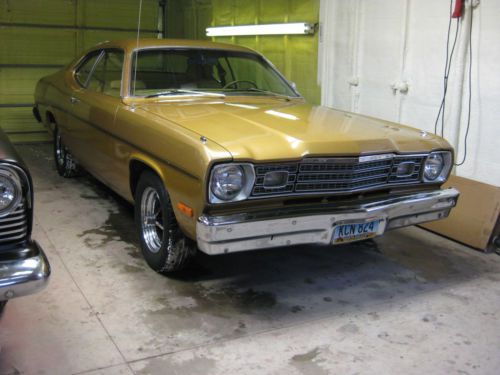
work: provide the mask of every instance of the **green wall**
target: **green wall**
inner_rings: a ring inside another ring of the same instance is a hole
[[[37,123],[32,114],[33,96],[36,84],[39,79],[58,70],[87,48],[103,41],[137,37],[138,0],[90,0],[80,1],[58,0],[16,0],[6,1],[0,0],[0,126],[14,142],[30,142],[50,140],[44,127]],[[157,37],[159,7],[158,0],[143,0],[141,26],[143,37]]]
[[[296,22],[303,22],[318,23],[319,11],[319,0],[274,0],[270,1],[254,0],[170,0],[166,23],[167,37],[194,39],[206,39],[205,28],[209,26],[220,26]],[[295,82],[300,93],[310,102],[316,104],[320,103],[320,89],[317,83],[318,31],[313,35],[217,37],[212,40],[219,42],[235,43],[254,49],[265,55],[289,80]]]

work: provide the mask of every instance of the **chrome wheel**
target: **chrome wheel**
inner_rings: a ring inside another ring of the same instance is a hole
[[[164,226],[163,225],[163,213],[159,196],[157,191],[151,187],[146,187],[142,193],[140,209],[141,214],[142,234],[143,239],[149,251],[156,254],[161,248],[163,243]]]
[[[54,137],[53,142],[54,156],[54,160],[57,172],[61,176],[67,178],[78,176],[80,173],[80,169],[78,164],[73,158],[70,152],[65,145],[58,128],[54,123]]]

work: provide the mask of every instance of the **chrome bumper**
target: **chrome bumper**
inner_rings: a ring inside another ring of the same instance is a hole
[[[377,235],[381,235],[387,230],[440,219],[447,217],[450,211],[456,204],[460,192],[453,188],[414,194],[367,202],[358,205],[342,206],[332,204],[320,207],[298,208],[289,208],[279,209],[267,212],[237,214],[222,216],[214,216],[204,215],[199,218],[197,224],[197,243],[200,250],[211,255],[301,244],[331,244],[335,225],[353,223],[361,223],[380,219]]]
[[[44,288],[48,281],[51,272],[49,263],[41,247],[34,241],[30,241],[26,246],[15,252],[33,254],[28,257],[17,259],[3,260],[0,257],[0,301],[8,300],[12,298],[18,297],[34,293]]]

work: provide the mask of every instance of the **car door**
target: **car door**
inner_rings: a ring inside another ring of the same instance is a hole
[[[79,89],[74,90],[70,100],[72,104],[72,121],[69,147],[79,162],[91,173],[99,179],[113,187],[112,174],[110,169],[112,165],[114,136],[114,124],[116,111],[121,102],[121,86],[123,71],[124,51],[119,49],[103,49],[99,54],[86,80]],[[80,76],[77,70],[76,77]]]
[[[77,114],[75,110],[76,97],[76,93],[84,90],[96,63],[100,58],[103,50],[91,51],[87,56],[85,56],[76,68],[73,76],[68,83],[67,87],[69,91],[68,96],[64,98],[64,103],[60,103],[64,108],[66,112],[65,121],[59,121],[58,126],[66,146],[71,150],[74,155],[80,155],[80,148],[84,146],[76,142],[76,139],[81,138],[78,134],[82,129],[82,121],[76,118]]]

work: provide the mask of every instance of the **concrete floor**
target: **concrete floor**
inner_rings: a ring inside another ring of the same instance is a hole
[[[342,374],[367,373],[400,374],[425,373],[498,374],[500,366],[500,256],[493,254],[483,254],[415,227],[394,231],[375,241],[331,248],[309,246],[214,257],[200,256],[194,268],[183,278],[169,279],[151,271],[141,257],[134,232],[132,208],[91,177],[69,180],[58,177],[54,169],[50,145],[18,146],[32,172],[35,185],[35,237],[47,252],[54,272],[49,286],[43,293],[10,301],[0,324],[0,374],[232,374]]]

